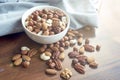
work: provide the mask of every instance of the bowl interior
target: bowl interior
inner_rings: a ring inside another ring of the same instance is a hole
[[[36,6],[38,7],[34,7],[28,10],[23,14],[22,18],[22,22],[23,28],[31,34],[35,35],[35,36],[48,37],[56,36],[61,33],[65,31],[67,29],[69,28],[70,20],[70,19],[67,13],[60,9],[56,7],[52,6]],[[46,36],[44,35],[38,35],[33,33],[26,28],[25,23],[26,18],[28,18],[28,16],[32,14],[34,11],[38,10],[42,10],[43,9],[47,9],[58,10],[64,13],[67,18],[67,25],[65,29],[65,30],[64,30],[61,32],[57,34],[53,35]]]

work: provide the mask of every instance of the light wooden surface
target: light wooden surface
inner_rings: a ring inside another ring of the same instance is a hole
[[[101,4],[102,3],[99,9],[99,27],[95,29],[91,28],[89,30],[86,28],[80,30],[84,35],[86,39],[86,37],[90,38],[90,44],[94,45],[98,44],[101,45],[101,49],[100,52],[88,53],[85,54],[89,56],[94,56],[99,65],[97,69],[92,69],[86,66],[86,71],[85,75],[82,75],[76,72],[71,66],[71,59],[68,58],[67,53],[71,51],[71,48],[65,51],[66,55],[66,57],[63,63],[64,68],[68,67],[68,68],[72,70],[73,74],[72,78],[69,80],[119,80],[120,76],[120,8],[120,1],[118,0],[101,0]],[[59,74],[55,76],[49,76],[45,75],[44,71],[46,67],[45,62],[39,60],[38,55],[37,55],[33,58],[30,67],[27,69],[25,69],[21,67],[11,67],[10,65],[11,61],[10,61],[13,54],[19,51],[19,48],[24,45],[28,46],[31,48],[38,48],[41,46],[28,38],[25,34],[26,33],[18,33],[20,34],[16,34],[3,37],[0,37],[0,80],[61,80],[61,77],[60,79]]]

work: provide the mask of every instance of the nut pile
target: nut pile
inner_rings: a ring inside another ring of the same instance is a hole
[[[97,68],[98,65],[95,60],[94,57],[89,57],[84,54],[86,52],[84,51],[90,52],[94,52],[95,50],[94,46],[90,45],[89,43],[90,43],[89,39],[85,39],[85,43],[83,46],[82,44],[80,48],[77,47],[79,46],[74,46],[73,49],[73,51],[68,53],[69,58],[73,59],[72,62],[72,67],[78,72],[82,74],[85,74],[85,65],[88,64],[89,66],[89,67],[93,68]],[[96,51],[99,51],[100,50],[100,46],[98,45],[96,45]]]
[[[45,36],[57,34],[61,32],[66,28],[67,24],[67,18],[65,14],[61,11],[53,9],[41,9],[43,10],[38,10],[34,11],[31,15],[29,15],[25,22],[25,25],[28,30],[36,34],[41,35],[47,35]]]
[[[51,44],[43,44],[38,50],[34,49],[30,49],[27,47],[21,47],[21,53],[19,54],[15,54],[17,55],[13,56],[12,60],[15,66],[18,66],[22,64],[24,68],[25,67],[26,68],[30,65],[31,57],[37,53],[37,50],[40,54],[40,58],[41,60],[46,62],[47,68],[45,71],[46,74],[51,75],[56,75],[58,72],[59,71],[63,69],[62,62],[64,60],[65,56],[65,49],[68,49],[68,47],[72,47],[73,49],[74,50],[68,53],[69,58],[73,59],[71,65],[72,63],[72,66],[75,70],[81,74],[85,74],[85,65],[89,65],[89,67],[93,68],[97,68],[98,66],[98,65],[95,60],[94,57],[90,57],[85,55],[85,52],[91,52],[89,53],[96,51],[100,51],[100,48],[102,48],[98,45],[96,45],[96,49],[92,44],[91,46],[89,39],[85,39],[84,41],[83,36],[81,33],[77,32],[79,31],[69,29],[66,35],[59,41],[55,43]],[[72,72],[68,69],[67,68],[65,69],[61,72],[60,77],[62,77],[62,78],[67,80],[71,78],[72,74]],[[84,42],[86,43],[83,43]]]
[[[33,48],[34,49],[29,49],[28,47],[24,46],[22,47],[21,48],[21,52],[19,54],[15,54],[12,58],[13,64],[16,66],[22,65],[24,68],[28,68],[30,64],[31,58],[33,56],[37,53],[37,50]]]

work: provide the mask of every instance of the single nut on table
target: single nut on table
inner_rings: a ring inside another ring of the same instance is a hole
[[[30,49],[31,48],[25,47],[27,46],[22,46],[21,49],[21,54],[27,54]]]
[[[78,72],[82,74],[85,74],[85,71],[84,66],[83,66],[79,63],[78,63],[74,65],[74,69]]]
[[[12,57],[12,61],[14,61],[20,58],[21,58],[21,54],[17,54]]]
[[[61,61],[58,59],[53,59],[53,63],[54,62],[56,66],[54,67],[58,70],[61,70],[63,67]]]
[[[79,53],[75,51],[71,52],[68,53],[69,58],[74,58],[79,55]]]
[[[22,64],[24,68],[28,68],[30,64],[30,62],[29,61],[26,61],[22,62]]]
[[[66,34],[69,36],[75,37],[77,35],[73,34],[75,33],[69,32]]]
[[[95,61],[94,57],[87,57],[87,63],[89,64],[93,62],[95,62]]]
[[[22,55],[22,59],[25,61],[31,61],[31,58],[30,57],[26,55]]]
[[[65,41],[65,47],[69,47],[70,46],[70,42],[69,41]]]
[[[85,40],[85,44],[89,44],[89,42],[90,42],[88,38],[86,39]]]
[[[91,52],[94,52],[94,46],[87,44],[84,45],[85,51]]]
[[[96,51],[100,51],[101,46],[100,45],[96,45]]]
[[[76,44],[77,42],[77,40],[76,39],[72,39],[71,41],[70,39],[70,44],[71,46]]]
[[[94,61],[95,62],[91,62],[89,65],[89,67],[93,68],[97,68],[98,66],[98,64]]]
[[[71,70],[70,70],[67,68],[66,68],[60,73],[60,77],[66,80],[69,80],[71,78],[72,74]]]
[[[40,51],[41,53],[45,51],[45,48],[44,47],[40,47],[39,49],[39,53]]]
[[[87,56],[83,55],[80,55],[75,58],[77,58],[79,63],[84,66],[87,64]]]
[[[85,49],[83,45],[79,50],[79,53],[82,54],[85,52]]]
[[[27,55],[30,57],[35,56],[33,55],[37,54],[38,51],[34,48],[30,50],[29,51]]]
[[[13,64],[16,66],[17,66],[21,65],[22,61],[22,58],[18,58],[20,59],[15,60]]]
[[[81,45],[83,41],[83,38],[81,36],[79,39],[78,37],[78,41],[77,39],[79,45]]]
[[[40,58],[45,61],[50,59],[50,56],[45,55],[45,53],[41,53],[43,54],[40,54]]]
[[[45,70],[46,74],[52,75],[56,75],[57,73],[58,72],[54,69],[47,69]]]
[[[56,64],[54,63],[52,59],[50,59],[45,63],[49,66],[48,67],[52,69],[55,68]]]
[[[64,48],[62,47],[59,48],[60,52],[64,52]]]
[[[45,51],[45,53],[44,51],[45,55],[51,57],[52,56],[51,52]]]
[[[72,62],[71,66],[72,64],[72,67],[76,64],[78,63],[78,59],[73,59]]]
[[[65,56],[65,53],[63,51],[59,56],[59,57],[60,60],[64,60]]]
[[[78,47],[79,46],[74,46],[73,49],[73,51],[79,52]]]

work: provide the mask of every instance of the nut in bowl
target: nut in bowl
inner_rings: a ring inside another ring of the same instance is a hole
[[[56,42],[63,38],[67,32],[69,28],[70,23],[70,19],[68,15],[62,10],[56,7],[50,6],[36,6],[38,7],[34,7],[25,12],[22,17],[22,24],[25,31],[28,36],[33,40],[38,43],[47,44],[55,43]]]

